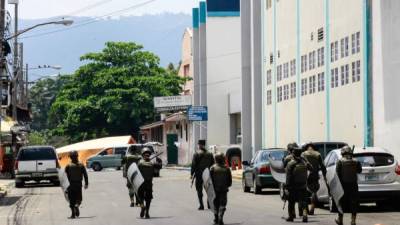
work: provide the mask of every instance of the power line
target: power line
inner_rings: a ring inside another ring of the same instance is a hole
[[[99,1],[90,5],[84,7],[75,11],[73,11],[65,15],[59,17],[70,17],[74,15],[76,15],[83,12],[96,8],[109,2],[114,1],[112,0],[102,0],[100,1]]]
[[[86,20],[82,21],[78,24],[68,28],[58,29],[53,31],[45,32],[28,36],[22,37],[19,39],[24,39],[38,37],[48,35],[50,34],[62,32],[77,28],[88,25],[94,23],[101,21],[98,19],[100,19],[128,11],[142,7],[158,0],[150,0],[145,2],[144,2],[119,10],[100,16]]]

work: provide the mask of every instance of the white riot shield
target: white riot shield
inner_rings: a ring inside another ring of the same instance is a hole
[[[330,190],[330,194],[336,204],[338,211],[338,212],[343,213],[343,210],[340,204],[340,200],[343,196],[344,195],[344,191],[341,183],[339,178],[336,173],[329,174],[328,172],[327,176],[327,180]]]
[[[272,157],[270,154],[269,159],[271,171],[271,174],[276,181],[280,183],[286,183],[286,173],[285,169],[283,165],[283,160],[282,158],[278,158]]]
[[[206,168],[203,172],[202,176],[203,180],[203,185],[205,190],[207,194],[207,200],[211,209],[213,213],[215,208],[214,205],[214,200],[216,195],[215,192],[212,180],[210,176],[210,172],[208,168]]]
[[[144,179],[140,172],[136,163],[132,163],[129,167],[127,172],[127,176],[130,183],[135,193],[138,194],[138,191],[140,187],[144,182]]]
[[[68,194],[68,188],[70,185],[67,175],[65,172],[65,169],[58,169],[58,175],[60,183],[60,187],[61,187],[63,193],[66,200],[69,201]]]

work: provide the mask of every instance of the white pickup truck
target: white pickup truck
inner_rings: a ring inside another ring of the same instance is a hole
[[[54,185],[59,186],[60,182],[59,183],[58,173],[57,169],[60,168],[56,152],[54,147],[48,146],[31,146],[27,147],[24,147],[20,149],[15,162],[15,187],[23,187],[26,181],[34,181],[39,182],[45,180],[52,182]]]

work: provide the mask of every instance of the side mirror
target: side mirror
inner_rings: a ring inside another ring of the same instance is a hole
[[[249,162],[248,161],[244,161],[243,160],[242,165],[246,166],[250,166]]]

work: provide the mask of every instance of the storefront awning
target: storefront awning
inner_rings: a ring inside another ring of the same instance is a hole
[[[165,125],[164,124],[164,122],[162,121],[158,121],[156,122],[142,126],[141,125],[140,130],[146,130],[161,126]]]
[[[183,120],[186,120],[187,119],[186,115],[180,112],[181,113],[175,113],[167,117],[166,117],[165,121],[168,122],[175,122]]]

